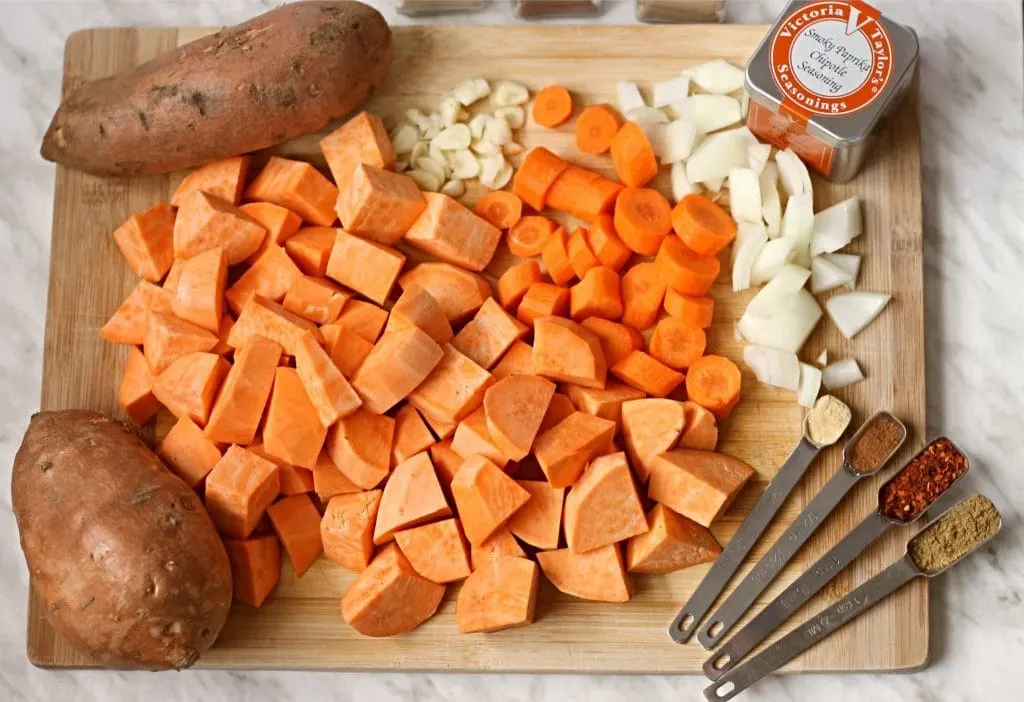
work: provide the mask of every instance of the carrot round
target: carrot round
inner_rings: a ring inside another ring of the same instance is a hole
[[[700,194],[690,194],[682,198],[671,213],[672,226],[685,244],[698,253],[707,256],[714,256],[729,245],[736,236],[737,228],[735,223],[722,207]]]
[[[514,193],[499,190],[490,192],[477,201],[474,211],[477,215],[499,229],[508,229],[514,226],[519,220],[522,214],[522,200]]]
[[[541,147],[536,147],[528,153],[517,171],[513,180],[513,192],[525,202],[539,212],[544,208],[548,191],[553,183],[562,172],[568,168],[569,164],[545,148]]]
[[[682,370],[687,368],[704,354],[707,340],[703,329],[688,325],[683,321],[673,317],[666,317],[657,323],[650,341],[649,351],[652,356],[666,365],[676,370]]]
[[[504,309],[510,310],[516,307],[521,301],[526,292],[532,284],[542,280],[542,275],[539,263],[534,260],[529,260],[511,267],[502,274],[497,283],[498,299]]]
[[[653,325],[660,310],[665,291],[665,287],[658,268],[652,261],[634,265],[622,277],[623,314],[622,323],[638,330],[644,330]]]
[[[560,226],[548,239],[541,252],[542,259],[549,275],[556,284],[562,285],[572,280],[575,276],[568,252],[566,230]]]
[[[641,187],[654,178],[658,171],[658,164],[652,147],[644,131],[635,123],[627,122],[617,132],[611,143],[611,153],[614,167],[620,181],[629,187]]]
[[[576,144],[578,149],[584,153],[601,154],[609,150],[614,137],[622,125],[622,121],[614,109],[606,104],[590,105],[582,111],[576,122]]]
[[[587,271],[599,265],[597,258],[590,249],[586,239],[586,230],[582,228],[577,228],[569,237],[567,243],[567,250],[570,263],[576,277],[582,279]]]
[[[551,85],[540,90],[536,95],[532,110],[534,120],[543,127],[554,128],[566,122],[572,116],[573,104],[571,95],[563,86]]]
[[[622,314],[623,308],[620,287],[620,279],[617,273],[609,268],[599,266],[589,269],[578,283],[570,289],[570,315],[575,321],[590,317],[598,317],[608,319],[618,319]]]
[[[591,223],[601,215],[612,211],[618,196],[623,189],[621,184],[601,177],[599,177],[589,183],[586,188],[580,191],[571,213],[577,218]]]
[[[569,213],[574,213],[577,203],[580,199],[582,194],[595,181],[601,178],[600,174],[573,165],[569,165],[555,180],[547,193],[546,204],[550,208]]]
[[[634,252],[650,256],[656,254],[660,245],[672,228],[671,219],[671,207],[665,198],[656,190],[644,188],[628,187],[620,192],[615,204],[614,227],[622,241]]]
[[[587,233],[587,242],[601,265],[617,271],[627,263],[631,255],[630,249],[622,242],[614,228],[613,216],[609,214],[601,214],[593,221]]]
[[[515,256],[530,257],[540,255],[547,240],[558,227],[551,219],[540,216],[527,216],[521,218],[508,232],[506,240],[510,250]]]
[[[720,273],[720,262],[716,257],[698,255],[677,237],[667,237],[662,243],[657,253],[656,263],[665,285],[685,295],[698,296],[705,296]]]
[[[741,373],[732,361],[722,356],[708,355],[697,360],[690,366],[686,379],[686,388],[689,399],[712,412],[719,421],[723,420],[737,403],[740,397],[741,385]]]
[[[664,305],[665,311],[671,316],[676,318],[693,327],[705,329],[711,326],[713,320],[714,300],[707,297],[693,297],[682,294],[669,287],[665,292]]]

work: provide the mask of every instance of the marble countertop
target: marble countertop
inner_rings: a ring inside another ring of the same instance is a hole
[[[1022,697],[1013,673],[1024,657],[1024,553],[1016,545],[1022,515],[1015,502],[1024,497],[1024,435],[1020,422],[1024,399],[1024,306],[1020,302],[1024,264],[1024,98],[1021,0],[876,0],[886,14],[915,28],[920,36],[924,171],[928,418],[930,434],[945,432],[956,438],[975,460],[970,484],[992,496],[1004,514],[1004,534],[983,552],[937,581],[933,587],[931,664],[915,674],[827,674],[774,677],[747,693],[747,700],[910,701],[1012,700]],[[0,3],[0,159],[0,301],[0,464],[6,477],[29,416],[38,406],[54,169],[37,156],[38,144],[59,98],[63,44],[70,32],[85,26],[230,24],[277,4],[276,0],[5,0]],[[545,700],[698,699],[706,680],[695,676],[627,676],[308,673],[193,671],[178,674],[39,670],[29,665],[24,652],[27,577],[6,487],[0,491],[0,587],[9,602],[0,611],[0,700],[368,700]],[[728,0],[729,21],[770,22],[785,2]],[[488,23],[515,21],[505,0],[495,0],[492,11],[457,21]],[[633,2],[612,0],[601,22],[633,22]],[[389,21],[407,24],[385,1],[369,0],[384,9]]]

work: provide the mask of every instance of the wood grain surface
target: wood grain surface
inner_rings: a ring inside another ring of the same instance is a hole
[[[670,640],[665,629],[707,570],[704,566],[665,576],[637,576],[637,596],[625,604],[590,603],[562,595],[546,582],[541,588],[535,625],[490,635],[458,635],[454,629],[454,587],[436,617],[408,635],[381,640],[361,637],[340,618],[339,598],[354,576],[323,558],[300,580],[286,563],[278,590],[259,611],[237,604],[218,642],[198,665],[213,668],[467,670],[680,673],[698,671],[707,654],[696,642],[681,647]],[[573,91],[579,103],[614,102],[615,82],[630,79],[648,85],[715,56],[742,65],[765,31],[765,27],[686,25],[610,27],[588,26],[395,28],[397,54],[390,79],[367,107],[387,118],[412,107],[435,110],[442,94],[467,76],[518,80],[534,90],[556,80]],[[805,349],[809,359],[827,347],[831,358],[856,357],[868,379],[837,394],[855,409],[855,423],[884,408],[905,420],[913,438],[894,463],[900,463],[922,444],[925,425],[920,141],[916,89],[890,120],[865,171],[853,183],[837,186],[815,179],[816,209],[858,193],[865,200],[865,232],[849,250],[865,255],[859,288],[893,293],[894,300],[880,318],[850,343],[829,323],[822,323]],[[84,407],[122,416],[115,399],[127,348],[101,342],[96,332],[136,282],[109,233],[133,212],[165,199],[182,174],[126,180],[107,180],[57,168],[41,406],[45,409]],[[928,592],[919,579],[788,666],[787,670],[869,670],[914,668],[925,664],[928,648]],[[742,402],[724,426],[721,450],[748,461],[759,474],[713,531],[725,543],[798,439],[802,413],[790,393],[759,386],[748,372]],[[77,32],[67,40],[64,91],[85,80],[130,68],[212,29],[108,29]],[[860,485],[759,601],[758,609],[873,508],[876,489],[891,469]],[[800,613],[799,620],[841,596],[902,554],[907,532],[885,538],[843,573]],[[34,594],[29,607],[28,656],[37,665],[58,667],[91,665],[52,631]],[[739,361],[742,349],[732,329],[751,293],[733,294],[725,272],[715,289],[716,319],[708,346]],[[840,464],[837,447],[823,454],[752,555],[759,557]],[[527,126],[518,137],[527,147],[543,144],[592,168],[610,173],[607,157],[577,157],[570,125],[552,131]],[[273,150],[323,163],[315,136],[297,140]],[[497,273],[510,261],[506,251],[488,272]],[[142,433],[154,439],[152,425]]]

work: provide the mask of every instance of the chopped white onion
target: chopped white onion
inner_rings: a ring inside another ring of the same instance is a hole
[[[732,93],[743,88],[744,84],[744,71],[722,59],[716,59],[688,69],[683,73],[692,79],[694,83],[707,93],[720,94]]]
[[[850,275],[845,271],[822,257],[816,256],[811,260],[811,293],[820,294],[847,284],[852,281]]]
[[[690,155],[696,136],[696,129],[691,122],[677,119],[667,124],[658,124],[651,127],[647,132],[654,152],[661,164],[673,164],[684,160]]]
[[[762,216],[766,224],[769,237],[773,239],[780,236],[782,215],[781,202],[777,186],[778,178],[778,167],[774,162],[768,161],[759,175],[759,185],[761,193],[762,207]]]
[[[678,203],[686,195],[698,193],[701,188],[689,182],[686,176],[686,167],[684,162],[680,161],[672,164],[670,173],[672,194],[674,202]]]
[[[809,270],[793,264],[784,264],[761,291],[752,299],[747,308],[747,312],[760,315],[772,315],[784,305],[788,299],[804,288],[811,274]]]
[[[821,318],[822,312],[814,298],[804,288],[796,294],[789,297],[775,314],[765,315],[752,314],[749,310],[742,315],[737,325],[741,334],[749,342],[791,353],[798,353]]]
[[[670,121],[668,116],[664,111],[657,108],[645,106],[641,106],[623,113],[626,119],[635,123],[645,130],[653,125],[666,124]]]
[[[797,401],[799,405],[808,408],[813,406],[819,394],[822,381],[822,372],[820,369],[805,363],[799,363],[800,377]]]
[[[678,101],[686,99],[689,94],[689,79],[686,75],[681,77],[655,83],[653,87],[653,107],[664,107]]]
[[[745,138],[734,130],[708,136],[694,151],[687,161],[687,179],[694,183],[711,181],[726,178],[732,168],[747,166],[747,157],[748,145]]]
[[[730,208],[733,218],[738,221],[755,222],[760,226],[762,221],[762,206],[758,176],[756,172],[750,168],[732,168],[729,173]],[[765,237],[767,233],[765,229]]]
[[[784,190],[789,197],[800,194],[812,195],[812,187],[809,173],[805,164],[793,151],[788,148],[777,153],[775,157],[779,170],[780,179]]]
[[[746,90],[743,90],[740,100],[741,104],[741,118],[745,119],[748,114],[749,101],[750,97]]]
[[[616,92],[619,111],[625,114],[636,108],[642,107],[646,104],[642,96],[636,83],[628,82],[619,82],[616,86]]]
[[[822,351],[815,360],[818,366],[823,367],[828,364],[828,353],[827,349],[823,349]]]
[[[851,339],[873,321],[886,306],[892,297],[887,294],[868,292],[862,292],[845,293],[834,296],[825,303],[830,317],[846,338]]]
[[[861,256],[853,254],[827,253],[820,257],[846,272],[851,277],[846,286],[851,291],[855,289],[861,263]]]
[[[772,279],[784,265],[790,262],[796,240],[789,238],[779,238],[770,240],[765,244],[754,263],[751,275],[751,284],[755,286],[761,285]]]
[[[813,228],[810,251],[810,256],[816,256],[822,253],[830,253],[843,248],[862,233],[861,201],[859,197],[852,197],[828,208],[814,215]]]
[[[796,391],[800,385],[800,364],[795,353],[787,353],[775,349],[757,345],[749,345],[744,348],[743,357],[744,361],[751,369],[760,382],[776,387]]]
[[[756,174],[760,174],[769,160],[772,148],[770,144],[756,143],[758,144],[751,144],[748,148],[748,165]]]
[[[708,191],[714,195],[718,195],[722,189],[725,182],[725,178],[714,178],[704,182],[704,185]]]
[[[793,261],[802,266],[809,267],[810,263],[809,250],[813,224],[813,205],[812,196],[808,194],[800,194],[789,197],[781,223],[781,236],[795,238]]]
[[[716,95],[698,94],[672,103],[671,108],[677,118],[683,119],[693,122],[699,133],[706,134],[738,123],[741,119],[741,111],[739,102],[735,98],[724,95]]]
[[[855,359],[843,359],[845,360],[835,362],[825,367],[822,371],[822,382],[825,388],[830,391],[842,388],[860,381],[864,379],[864,375]]]
[[[762,223],[755,223],[742,221],[738,223],[737,234],[733,249],[732,286],[734,291],[741,291],[749,288],[751,283],[751,271],[754,263],[761,249],[767,241],[767,234]]]

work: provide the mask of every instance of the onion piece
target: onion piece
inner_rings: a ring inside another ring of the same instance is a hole
[[[861,263],[861,256],[853,254],[827,253],[819,257],[825,260],[846,272],[850,276],[850,280],[846,285],[847,289],[851,291],[855,289]]]
[[[782,213],[781,202],[777,186],[778,178],[778,167],[774,162],[768,161],[759,175],[759,185],[761,193],[762,207],[762,216],[765,222],[769,237],[773,239],[780,236]]]
[[[749,168],[732,168],[729,173],[730,209],[733,218],[738,221],[751,222],[761,225],[762,219],[762,205],[757,172]],[[767,233],[765,229],[765,236],[767,239]]]
[[[731,168],[746,167],[748,146],[745,138],[735,130],[718,133],[708,136],[694,151],[687,161],[687,178],[691,183],[706,182],[727,177]]]
[[[632,109],[624,113],[626,119],[635,123],[645,130],[653,125],[670,123],[669,117],[664,111],[657,108],[642,105]]]
[[[739,331],[748,342],[792,353],[798,353],[820,320],[822,313],[816,301],[807,290],[801,289],[797,294],[790,297],[782,308],[775,314],[763,316],[751,313],[749,309],[741,317],[737,324]]]
[[[696,136],[696,127],[690,122],[678,119],[666,124],[658,124],[653,126],[647,131],[653,151],[661,164],[673,164],[685,160],[691,153]]]
[[[812,186],[809,173],[805,164],[793,151],[788,148],[777,153],[775,157],[779,170],[780,179],[784,190],[789,197],[800,194],[812,195]]]
[[[619,111],[625,114],[636,108],[642,107],[646,104],[642,96],[636,83],[628,82],[619,82],[616,86],[616,92]]]
[[[718,94],[725,94],[737,91],[744,87],[744,71],[722,59],[716,59],[685,70],[682,74],[688,76],[698,86],[707,93]]]
[[[809,251],[813,225],[813,205],[812,196],[808,194],[800,194],[789,197],[781,223],[781,236],[795,239],[793,258],[794,262],[805,267],[809,267],[810,263]]]
[[[800,364],[795,353],[787,353],[775,349],[757,345],[749,345],[744,348],[743,357],[744,362],[750,367],[760,382],[769,385],[795,391],[800,387]]]
[[[800,374],[799,387],[797,397],[797,401],[800,406],[808,408],[813,406],[818,396],[822,382],[822,372],[820,369],[805,363],[799,363]]]
[[[821,257],[812,257],[811,268],[811,293],[820,294],[847,284],[851,281],[850,275],[844,270]]]
[[[826,308],[832,320],[847,339],[851,339],[873,321],[887,305],[892,297],[887,294],[868,292],[850,292],[834,296],[826,302]]]
[[[653,107],[665,107],[679,101],[684,100],[689,96],[690,79],[686,76],[679,76],[681,77],[655,83],[653,87]]]
[[[693,122],[699,134],[706,134],[738,123],[741,119],[741,111],[739,102],[735,98],[724,95],[717,95],[697,94],[685,99],[673,102],[670,106],[677,118]]]
[[[755,261],[751,274],[751,284],[755,286],[761,285],[772,279],[784,265],[790,262],[796,240],[789,238],[770,239],[764,246]]]
[[[738,230],[733,249],[732,284],[733,291],[738,292],[749,288],[751,283],[751,272],[754,262],[767,240],[767,235],[763,224],[741,221],[738,225]]]
[[[748,92],[744,89],[742,92],[740,100],[741,104],[741,118],[745,119],[747,117],[750,97]]]
[[[818,366],[823,367],[828,364],[828,353],[827,349],[823,349],[822,351],[815,360]]]
[[[860,198],[852,197],[828,208],[814,215],[810,252],[811,257],[824,253],[830,253],[841,249],[862,233],[863,229]]]
[[[704,185],[707,190],[714,195],[720,193],[725,182],[725,178],[714,178],[704,182]]]
[[[845,359],[833,363],[822,369],[822,382],[825,388],[830,391],[851,385],[864,379],[864,375],[855,359]]]
[[[804,288],[811,274],[809,270],[793,264],[786,264],[780,268],[770,281],[750,302],[746,311],[750,313],[769,316],[775,313],[785,305],[788,299]]]
[[[760,174],[769,160],[772,148],[770,144],[756,143],[758,144],[751,144],[748,148],[748,165],[755,173]]]
[[[686,195],[698,193],[701,188],[689,182],[686,176],[686,167],[684,162],[680,161],[672,164],[670,175],[673,199],[677,203]]]

